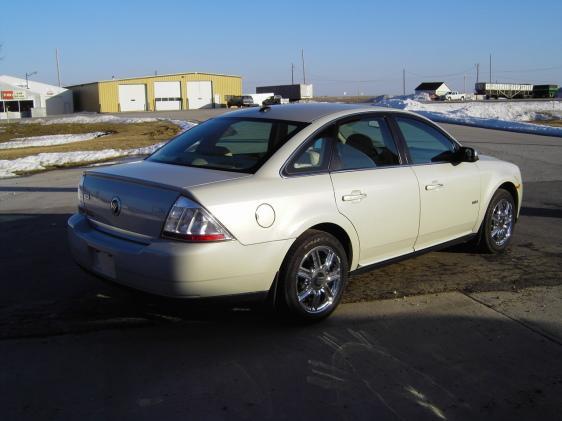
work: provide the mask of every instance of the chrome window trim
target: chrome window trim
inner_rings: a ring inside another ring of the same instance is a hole
[[[392,165],[386,166],[372,167],[360,168],[348,169],[344,169],[334,170],[329,172],[330,174],[335,173],[355,172],[362,171],[383,170],[387,169],[400,168],[407,168],[411,166],[407,164],[401,164],[399,165]]]

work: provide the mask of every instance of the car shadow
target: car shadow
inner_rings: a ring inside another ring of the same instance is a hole
[[[78,191],[76,187],[37,187],[29,186],[31,187],[23,186],[0,186],[0,192],[74,192]]]
[[[257,319],[270,318],[269,313],[261,302],[246,300],[233,302],[220,299],[173,299],[145,293],[100,278],[81,269],[73,260],[67,243],[66,224],[70,214],[0,214],[0,266],[2,270],[2,293],[0,297],[0,338],[21,337],[87,331],[126,326],[143,326],[156,323],[171,323],[188,320],[195,321],[250,319],[259,314]]]
[[[562,209],[545,208],[531,207],[522,207],[520,213],[521,215],[528,216],[537,217],[558,218],[562,218]]]
[[[390,420],[559,419],[562,372],[560,345],[465,298],[437,303],[438,313],[431,312],[431,306],[418,310],[413,306],[397,308],[388,302],[380,303],[381,311],[373,312],[365,305],[357,312],[350,305],[325,322],[306,326],[282,327],[264,323],[227,319],[64,336],[3,342],[0,357],[11,362],[3,369],[2,380],[7,385],[0,399],[6,419],[44,419],[55,413],[58,419],[72,419],[77,414],[87,414],[96,419],[200,419],[279,419]]]

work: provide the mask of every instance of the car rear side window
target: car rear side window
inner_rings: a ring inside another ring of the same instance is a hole
[[[414,164],[424,164],[444,162],[450,162],[451,158],[456,150],[455,144],[441,132],[428,124],[411,118],[395,117],[396,121],[408,148],[411,157]]]
[[[335,169],[341,170],[345,170],[391,166],[399,165],[400,161],[397,148],[387,123],[383,117],[379,116],[369,116],[360,119],[340,124],[337,129],[336,138],[336,158]]]
[[[223,117],[207,121],[178,136],[148,158],[148,160],[172,164],[231,171],[253,173],[281,146],[289,139],[301,130],[307,124],[278,120]]]
[[[330,148],[331,130],[325,130],[307,142],[305,146],[301,149],[285,168],[285,172],[290,175],[299,174],[324,172],[328,170],[330,157]]]

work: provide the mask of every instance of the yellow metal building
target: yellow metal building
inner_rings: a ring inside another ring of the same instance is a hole
[[[242,94],[242,80],[240,76],[206,73],[179,73],[172,74],[109,80],[70,86],[66,87],[73,91],[75,111],[110,112],[137,111],[179,110],[205,108],[224,107],[229,97]]]

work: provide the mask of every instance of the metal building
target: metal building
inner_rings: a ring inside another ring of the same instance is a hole
[[[212,108],[225,106],[229,96],[242,95],[242,80],[240,76],[206,73],[177,73],[172,74],[109,80],[70,86],[66,87],[73,92],[76,111],[109,112],[172,110]]]
[[[424,93],[428,94],[431,96],[435,96],[439,97],[445,95],[452,90],[443,82],[423,82],[415,88],[415,94],[418,95]]]
[[[61,87],[15,77],[4,75],[0,75],[0,119],[9,119],[31,117],[43,117],[47,115],[53,115],[69,113],[73,113],[73,97],[71,91]]]

